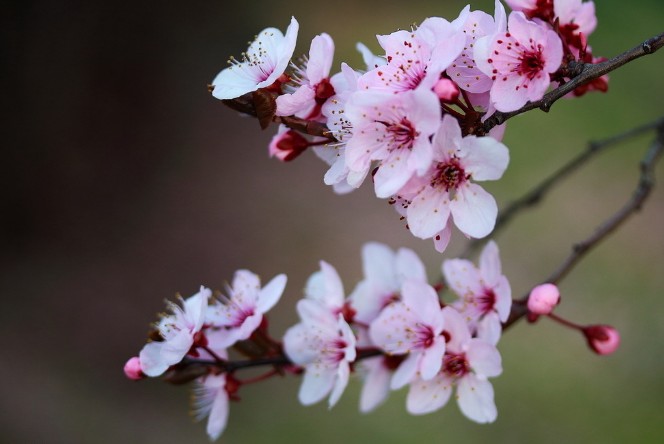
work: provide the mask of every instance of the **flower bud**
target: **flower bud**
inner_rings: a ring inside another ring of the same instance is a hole
[[[291,161],[300,155],[310,144],[304,137],[294,130],[289,130],[275,135],[269,145],[269,152],[270,156],[275,157],[284,162]]]
[[[140,361],[139,357],[136,356],[129,359],[126,363],[124,367],[124,372],[127,378],[133,380],[139,380],[144,378],[145,376],[141,370]]]
[[[433,90],[442,101],[449,103],[453,102],[457,99],[459,94],[459,90],[455,83],[449,79],[445,78],[441,78],[434,86]]]
[[[529,296],[527,305],[530,312],[540,315],[548,315],[559,302],[560,298],[559,290],[556,285],[548,283],[536,286],[532,289]]]
[[[620,343],[620,336],[618,331],[613,327],[606,325],[594,325],[583,328],[583,332],[590,348],[598,354],[603,355],[607,355],[616,351]]]

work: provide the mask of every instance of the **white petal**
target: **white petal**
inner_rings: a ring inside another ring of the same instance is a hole
[[[217,440],[226,427],[229,413],[229,401],[228,394],[223,386],[218,391],[211,408],[206,429],[207,433],[211,440]]]
[[[348,385],[350,370],[348,362],[343,361],[339,363],[339,367],[337,371],[336,380],[329,399],[328,403],[328,407],[331,408],[337,403],[346,387]]]
[[[450,202],[448,192],[442,191],[426,186],[412,201],[408,207],[406,214],[407,214],[408,226],[412,234],[423,239],[431,238],[437,233],[444,229],[448,221],[450,213]]]
[[[311,85],[314,86],[329,76],[334,54],[334,43],[331,37],[327,33],[323,33],[313,38],[310,48],[309,57],[306,70],[308,79]]]
[[[151,377],[155,377],[164,373],[170,365],[163,360],[161,356],[161,349],[163,345],[163,342],[150,342],[144,346],[139,355],[140,364],[142,372]]]
[[[360,412],[367,413],[373,410],[385,401],[389,393],[391,373],[383,364],[383,357],[377,357],[364,360],[362,364],[364,368],[368,368],[369,370],[364,381],[360,397]]]
[[[424,351],[422,359],[420,363],[420,368],[421,378],[426,381],[432,379],[440,372],[443,362],[443,357],[445,353],[446,345],[444,336],[437,336],[434,340],[433,345],[429,347]]]
[[[502,359],[496,347],[479,339],[474,339],[470,341],[466,356],[471,367],[476,374],[486,377],[494,377],[499,376],[502,372]]]
[[[480,283],[480,274],[472,262],[464,259],[452,259],[443,261],[442,270],[447,283],[458,296],[462,297],[469,295],[479,294],[482,290]]]
[[[505,145],[490,137],[483,137],[467,136],[462,141],[461,149],[462,155],[462,161],[465,171],[471,174],[473,180],[479,181],[500,179],[506,169],[509,162],[509,150]]]
[[[418,280],[423,282],[427,282],[426,270],[424,265],[416,253],[409,249],[405,248],[402,248],[398,250],[396,257],[396,267],[397,277],[400,282],[410,279]]]
[[[443,407],[448,401],[452,392],[452,384],[451,380],[441,375],[429,381],[417,380],[412,382],[407,396],[406,406],[408,412],[414,415],[420,415],[430,413]]]
[[[280,274],[275,277],[260,290],[256,307],[260,313],[265,313],[271,309],[279,300],[284,291],[287,280],[287,276],[284,274]]]
[[[476,238],[480,238],[490,234],[494,227],[497,215],[497,205],[492,195],[476,184],[467,184],[466,186],[458,187],[455,199],[450,202],[450,208],[455,225],[466,235]]]
[[[330,369],[319,364],[310,364],[306,366],[305,371],[298,395],[300,402],[304,405],[309,405],[314,404],[322,400],[333,388],[337,374],[336,369]]]
[[[389,387],[393,390],[397,390],[412,382],[417,372],[418,365],[421,355],[419,352],[412,353],[402,362],[394,373]]]
[[[491,311],[482,317],[477,324],[477,328],[476,337],[488,343],[495,346],[499,341],[502,334],[502,326],[497,314],[495,311]]]
[[[497,410],[494,401],[494,393],[493,388],[490,382],[478,378],[472,374],[468,374],[459,381],[457,390],[458,404],[463,414],[470,419],[479,423],[489,423],[494,421],[497,417]]]
[[[492,240],[487,243],[482,252],[479,260],[480,272],[486,286],[493,287],[498,284],[498,281],[502,275],[501,264],[498,247],[496,243]]]

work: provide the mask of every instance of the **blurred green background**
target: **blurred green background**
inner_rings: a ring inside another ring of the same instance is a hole
[[[156,380],[134,383],[123,378],[122,365],[144,345],[146,331],[167,298],[194,293],[200,284],[220,289],[237,268],[247,267],[267,279],[280,272],[289,274],[288,292],[270,316],[277,336],[297,320],[294,307],[308,276],[323,258],[337,267],[349,292],[361,277],[360,248],[369,239],[412,248],[425,260],[432,280],[439,277],[441,261],[463,249],[458,232],[447,255],[436,254],[430,242],[411,237],[388,204],[373,197],[369,186],[342,198],[321,183],[325,167],[311,153],[288,165],[267,158],[267,144],[275,128],[260,132],[255,120],[239,117],[207,94],[206,85],[232,55],[239,55],[253,35],[266,26],[285,28],[292,14],[301,22],[297,55],[307,51],[311,37],[325,30],[337,42],[336,68],[343,59],[360,68],[362,62],[353,47],[359,40],[378,50],[374,35],[408,27],[433,14],[453,19],[466,3],[458,1],[233,2],[219,1],[182,2],[77,0],[68,2],[22,1],[3,6],[0,22],[3,85],[2,202],[0,343],[3,354],[0,370],[0,443],[207,443],[203,426],[188,419],[189,388],[168,386]],[[300,380],[290,377],[242,389],[242,402],[231,405],[230,423],[220,442],[233,443],[493,442],[585,443],[594,442],[659,443],[664,442],[664,228],[664,188],[658,187],[642,211],[593,252],[562,282],[563,301],[558,313],[581,323],[610,323],[622,331],[622,348],[610,357],[591,354],[578,334],[543,320],[534,325],[518,324],[500,342],[505,374],[493,380],[500,417],[493,425],[477,425],[463,418],[454,403],[433,414],[414,418],[405,412],[403,391],[369,416],[356,413],[360,383],[355,379],[332,412],[324,404],[302,408],[295,399]],[[511,150],[511,165],[502,181],[486,185],[502,205],[516,197],[592,141],[615,134],[664,115],[664,52],[627,65],[611,75],[609,94],[591,94],[577,101],[559,101],[548,115],[534,111],[510,121],[505,141]],[[613,149],[565,182],[538,208],[523,214],[498,239],[505,269],[517,297],[546,277],[566,257],[573,243],[588,236],[597,225],[629,198],[637,182],[637,165],[653,136],[649,134]],[[661,0],[607,1],[597,4],[598,26],[590,41],[596,55],[611,57],[664,30],[664,5]],[[472,8],[493,11],[492,1],[477,1]]]

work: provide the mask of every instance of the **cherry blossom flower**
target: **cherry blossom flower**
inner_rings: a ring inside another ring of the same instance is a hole
[[[484,73],[478,68],[474,58],[474,48],[477,41],[483,37],[506,31],[506,16],[504,8],[500,2],[496,0],[495,18],[480,10],[469,12],[468,5],[457,20],[465,36],[465,44],[461,53],[447,69],[447,74],[463,90],[477,94],[489,91],[493,83],[490,77]]]
[[[393,93],[398,93],[415,90],[422,84],[423,89],[431,89],[442,73],[460,53],[465,42],[465,36],[459,32],[447,21],[441,18],[428,18],[414,31],[400,30],[388,35],[381,35],[377,36],[380,45],[385,50],[387,63],[370,70],[359,79],[359,89],[364,90],[385,91]]]
[[[198,341],[205,343],[205,336],[199,334],[204,324],[208,300],[212,294],[210,289],[201,286],[200,291],[185,300],[180,299],[183,308],[173,303],[167,302],[173,315],[164,315],[156,327],[157,331],[163,340],[150,342],[144,346],[139,355],[141,367],[144,374],[152,377],[162,375],[170,366],[179,362],[190,352],[194,352]]]
[[[493,82],[490,92],[491,100],[497,110],[505,112],[516,110],[527,102],[541,99],[550,85],[550,74],[555,72],[561,64],[563,55],[562,44],[557,34],[549,28],[547,24],[528,20],[522,12],[517,11],[510,14],[508,21],[508,32],[485,37],[479,40],[475,46],[474,56],[478,68],[491,78]]]
[[[494,241],[490,241],[481,252],[479,269],[475,267],[473,263],[464,259],[455,259],[445,260],[442,267],[443,274],[448,285],[461,299],[452,305],[467,319],[472,331],[477,333],[479,337],[494,345],[498,342],[501,335],[501,322],[505,322],[509,315],[511,307],[511,290],[509,282],[502,272],[498,248]]]
[[[277,276],[261,288],[260,278],[255,274],[247,270],[239,270],[235,273],[232,286],[227,289],[228,295],[222,297],[221,302],[216,303],[208,308],[208,322],[216,328],[207,335],[214,339],[216,347],[224,348],[233,345],[235,342],[249,338],[263,320],[263,314],[269,310],[279,301],[286,284],[287,278],[283,273]]]
[[[391,382],[391,387],[396,390],[408,383],[419,373],[424,381],[434,377],[440,370],[445,349],[445,339],[442,335],[444,322],[437,293],[430,285],[416,280],[408,280],[403,283],[401,292],[402,300],[388,305],[370,325],[369,334],[372,342],[389,354],[409,354],[396,371]]]
[[[276,135],[274,136],[269,144],[268,150],[271,157],[275,157],[284,162],[287,162],[293,160],[306,150],[311,144],[307,139],[298,132],[289,128],[282,124],[280,124]]]
[[[302,322],[288,329],[284,337],[284,350],[289,359],[294,363],[304,367],[304,376],[299,392],[299,400],[304,405],[310,405],[319,402],[329,394],[328,404],[330,408],[336,404],[348,383],[350,372],[350,363],[356,359],[355,338],[351,329],[340,312],[336,317],[330,311],[320,300],[302,299],[297,303],[297,310]]]
[[[597,19],[595,13],[595,6],[592,1],[586,2],[582,2],[582,0],[556,0],[553,5],[554,11],[554,15],[558,18],[560,30],[564,34],[577,36],[582,33],[586,39],[595,29],[597,25]]]
[[[212,95],[219,99],[232,99],[261,88],[271,87],[285,71],[293,54],[299,27],[298,23],[293,16],[284,37],[281,31],[275,28],[265,28],[250,45],[246,53],[243,53],[242,61],[238,61],[232,57],[228,62],[232,65],[220,72],[212,82],[213,88]]]
[[[465,416],[478,423],[494,422],[497,417],[493,388],[487,378],[498,376],[502,373],[501,355],[494,346],[480,339],[472,338],[465,323],[460,314],[450,307],[446,307],[443,311],[446,325],[445,335],[450,337],[444,357],[441,370],[435,377],[429,380],[419,377],[411,382],[407,398],[407,409],[409,413],[417,415],[429,413],[442,408],[448,401],[455,385],[457,389],[456,399],[460,409]]]
[[[379,315],[380,311],[392,302],[400,299],[400,294],[403,283],[408,280],[415,280],[427,284],[427,278],[424,265],[416,254],[410,249],[402,248],[395,252],[386,245],[374,242],[369,242],[362,247],[362,259],[364,278],[356,287],[349,297],[352,307],[355,311],[354,321],[367,326]]]
[[[413,178],[398,194],[405,202],[409,230],[416,236],[425,239],[439,235],[445,246],[449,236],[448,224],[450,215],[456,226],[466,235],[477,238],[485,236],[493,230],[497,213],[497,205],[493,197],[481,187],[471,181],[496,180],[500,178],[505,170],[509,161],[509,154],[506,146],[490,137],[462,136],[459,124],[451,115],[445,115],[440,128],[433,140],[433,154],[434,162],[426,175]]]
[[[294,82],[297,86],[293,93],[281,94],[276,100],[277,107],[276,115],[283,116],[295,115],[307,119],[314,119],[320,116],[321,108],[325,101],[336,93],[330,81],[329,75],[334,53],[334,44],[332,39],[328,34],[324,33],[315,37],[312,41],[308,59],[305,59],[303,67],[295,66],[295,72],[292,76]]]
[[[506,322],[511,306],[511,290],[508,279],[502,274],[498,246],[491,240],[484,249],[480,257],[480,267],[476,268],[470,261],[459,259],[446,260],[443,264],[443,273],[449,286],[461,299],[453,304],[466,318],[471,326],[471,331],[476,332],[478,336],[493,344],[497,343],[501,334],[501,322]]]
[[[374,177],[375,191],[378,197],[385,198],[395,194],[410,178],[414,173],[423,174],[430,166],[432,159],[432,147],[429,139],[436,131],[440,124],[441,111],[438,97],[430,90],[417,89],[396,95],[370,91],[359,91],[351,96],[346,105],[346,114],[353,127],[353,134],[346,144],[346,163],[350,170],[362,175],[369,171],[372,161],[377,160],[382,161]]]

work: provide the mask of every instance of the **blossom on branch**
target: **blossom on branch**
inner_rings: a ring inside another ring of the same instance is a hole
[[[272,86],[286,70],[295,48],[299,25],[293,16],[284,37],[281,31],[275,28],[267,28],[260,32],[239,61],[232,57],[229,61],[230,66],[221,71],[212,82],[213,89],[212,95],[218,99],[233,99],[258,89]]]

